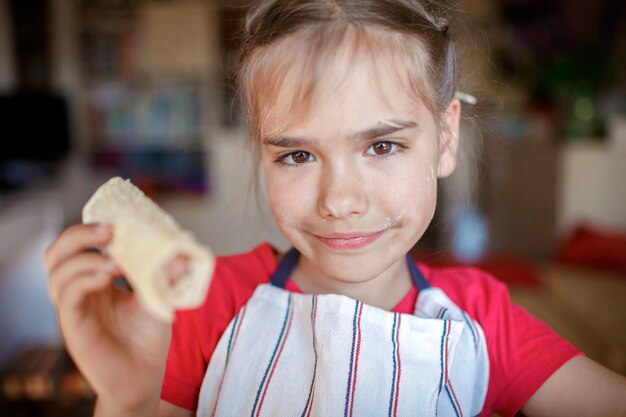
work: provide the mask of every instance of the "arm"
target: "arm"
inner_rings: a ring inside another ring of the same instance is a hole
[[[176,406],[165,401],[161,400],[160,402],[159,411],[158,417],[192,417],[196,414],[189,410]]]
[[[587,417],[600,416],[626,416],[626,378],[596,363],[584,356],[578,356],[567,362],[550,377],[530,399],[522,409],[524,415],[531,417],[583,416]]]
[[[130,416],[137,417],[142,416],[151,417],[155,415],[159,417],[192,417],[196,415],[191,411],[174,405],[162,400],[159,402],[155,401],[151,401],[132,411],[123,411],[118,409],[114,406],[109,405],[102,401],[98,401],[95,408],[95,416],[101,416],[114,415],[118,417]],[[154,413],[158,410],[158,414]]]

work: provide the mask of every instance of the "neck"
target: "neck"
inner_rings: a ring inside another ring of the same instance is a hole
[[[350,282],[328,274],[304,256],[301,256],[296,267],[290,277],[294,282],[304,293],[317,294],[335,294],[344,295],[370,305],[389,310],[393,309],[405,296],[413,284],[410,272],[405,257],[400,258],[381,273],[373,277],[365,277],[362,281]]]

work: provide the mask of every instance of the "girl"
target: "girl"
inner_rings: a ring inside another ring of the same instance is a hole
[[[245,254],[219,258],[204,306],[178,314],[172,329],[154,320],[139,307],[133,295],[111,285],[111,280],[121,272],[111,260],[85,249],[107,244],[113,233],[106,225],[76,225],[63,232],[46,254],[51,293],[69,351],[98,394],[97,416],[191,416],[196,408],[198,415],[351,415],[490,416],[494,411],[509,417],[520,411],[530,416],[626,415],[626,379],[597,365],[522,310],[511,304],[504,286],[478,270],[463,268],[431,269],[406,257],[427,228],[435,208],[437,178],[451,175],[456,165],[461,105],[456,98],[457,78],[454,44],[450,37],[444,6],[425,0],[272,0],[262,2],[249,13],[239,79],[256,154],[262,166],[271,208],[277,225],[295,248],[282,256],[265,243]]]

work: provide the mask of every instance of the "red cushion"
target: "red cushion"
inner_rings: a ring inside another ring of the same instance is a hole
[[[586,225],[579,225],[564,242],[558,251],[557,260],[564,264],[578,266],[599,268],[614,271],[619,273],[626,274],[626,232],[621,232],[600,230]]]
[[[540,284],[539,272],[532,264],[511,255],[497,254],[490,255],[474,263],[468,264],[450,256],[440,254],[426,255],[421,254],[414,257],[422,262],[432,267],[443,266],[472,266],[484,270],[508,285],[512,285],[535,286]]]

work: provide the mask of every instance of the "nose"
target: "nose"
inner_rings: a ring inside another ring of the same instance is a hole
[[[368,198],[365,181],[355,162],[344,162],[331,166],[325,167],[321,175],[320,187],[318,201],[318,211],[322,217],[330,219],[344,219],[352,217],[358,217],[364,214],[368,207]]]

